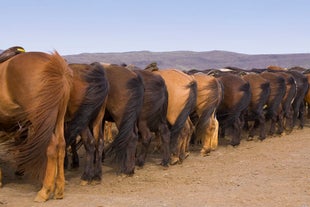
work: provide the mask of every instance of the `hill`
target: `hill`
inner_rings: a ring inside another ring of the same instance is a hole
[[[63,56],[70,62],[81,63],[89,63],[97,61],[101,62],[121,64],[121,63],[132,64],[142,68],[152,62],[157,62],[159,68],[177,68],[183,70],[196,69],[219,68],[230,66],[238,67],[246,69],[255,68],[264,68],[270,65],[276,65],[288,68],[296,66],[302,66],[300,67],[310,68],[310,54],[272,54],[250,55],[238,53],[223,51],[194,52],[190,51],[159,52],[141,51],[135,52],[111,53],[85,53],[74,55]]]
[[[308,68],[310,68],[310,53],[284,54],[267,54],[251,55],[232,52],[215,50],[213,51],[200,52],[186,51],[160,52],[140,51],[116,53],[85,53],[63,56],[70,63],[85,63],[100,62],[120,64],[122,63],[133,64],[139,67],[143,68],[151,62],[157,62],[159,68],[177,68],[183,70],[196,69],[219,68],[228,66],[232,66],[246,69],[257,68],[264,68],[270,65],[276,65],[287,68],[298,66]]]

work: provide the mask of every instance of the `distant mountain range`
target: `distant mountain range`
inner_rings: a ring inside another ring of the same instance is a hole
[[[162,52],[139,51],[133,52],[109,53],[84,53],[72,55],[68,55],[62,56],[70,63],[85,63],[100,62],[120,64],[124,63],[129,64],[133,64],[139,67],[143,68],[152,62],[157,62],[158,67],[162,69],[167,68],[177,68],[182,70],[197,69],[221,68],[229,66],[237,67],[245,69],[258,68],[264,68],[270,65],[275,65],[287,68],[298,66],[306,68],[310,68],[310,53],[282,54],[269,54],[251,55],[232,52],[215,50],[215,51],[200,52],[186,51]]]
[[[302,54],[274,54],[254,55],[250,55],[232,52],[222,51],[197,52],[187,51],[163,52],[138,51],[136,52],[110,53],[85,53],[74,55],[70,55],[64,56],[68,62],[83,63],[89,63],[97,61],[102,62],[119,64],[124,63],[129,64],[133,64],[139,67],[143,68],[152,62],[157,62],[158,68],[177,68],[182,70],[197,69],[224,68],[222,67],[232,66],[245,69],[258,68],[264,68],[270,65],[275,65],[287,68],[298,66],[308,68],[310,68],[310,53]]]

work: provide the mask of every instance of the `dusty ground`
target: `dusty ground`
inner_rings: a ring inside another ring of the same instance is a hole
[[[103,182],[98,185],[80,186],[78,181],[82,171],[66,171],[66,178],[68,183],[65,189],[65,198],[61,200],[51,200],[42,204],[34,203],[33,200],[40,186],[29,179],[20,179],[15,177],[13,164],[7,159],[8,155],[2,152],[0,162],[4,172],[4,186],[0,191],[0,206],[8,206],[13,207],[18,206],[45,206],[50,207],[63,206],[68,207],[72,206],[76,207],[131,206],[192,206],[225,207],[235,206],[240,207],[268,206],[277,207],[310,207],[310,125],[309,124],[302,130],[295,130],[292,134],[280,137],[267,138],[264,142],[242,140],[241,145],[235,148],[226,145],[222,145],[208,157],[200,157],[198,149],[193,149],[189,157],[183,164],[170,167],[167,171],[158,165],[160,158],[160,154],[151,154],[146,165],[143,169],[137,169],[134,177],[123,177],[116,175],[116,170],[107,164],[103,165]]]

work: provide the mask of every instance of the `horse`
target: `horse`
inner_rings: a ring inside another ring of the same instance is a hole
[[[231,69],[225,69],[224,71],[218,70],[210,70],[212,71],[205,70],[204,72],[208,74],[212,74],[223,84],[223,88],[224,94],[223,98],[217,109],[216,115],[218,119],[220,128],[219,135],[223,138],[225,135],[225,129],[231,126],[232,130],[232,138],[230,144],[233,146],[239,145],[241,138],[241,130],[244,124],[244,115],[250,103],[251,99],[251,90],[249,82],[245,81],[238,75],[231,73]]]
[[[201,141],[203,146],[200,152],[203,157],[217,148],[218,144],[218,129],[219,125],[218,121],[216,117],[216,111],[219,105],[223,98],[223,87],[221,83],[214,77],[200,72],[192,74],[197,83],[197,100],[195,110],[195,112],[191,114],[194,126],[195,126],[194,135],[195,142]]]
[[[16,134],[16,142],[15,151],[17,152],[16,159],[18,168],[28,172],[42,181],[42,186],[34,200],[38,202],[45,202],[53,193],[54,199],[59,199],[63,198],[65,182],[64,175],[64,162],[65,150],[64,125],[66,112],[70,97],[70,93],[72,81],[72,72],[63,58],[56,51],[51,54],[39,52],[27,52],[19,54],[1,63],[0,64],[0,77],[1,81],[0,88],[0,123],[2,130],[10,131]],[[26,135],[20,138],[20,131],[26,131]]]
[[[307,92],[304,98],[305,104],[307,107],[307,117],[309,120],[310,116],[310,92],[309,87],[307,91]],[[307,73],[303,75],[307,78],[308,84],[309,86],[310,84],[310,73]]]
[[[134,69],[133,71],[138,74],[143,78],[144,88],[145,86],[144,99],[142,109],[138,118],[138,125],[139,137],[141,137],[142,144],[141,151],[137,153],[136,164],[141,167],[144,165],[147,154],[148,149],[153,136],[152,132],[159,134],[162,142],[163,157],[161,163],[164,166],[168,166],[170,155],[169,145],[170,137],[170,132],[168,124],[166,117],[168,108],[168,93],[166,85],[164,79],[159,75],[153,73],[149,71],[145,70]]]
[[[110,87],[107,100],[106,111],[104,118],[104,121],[115,122],[118,132],[112,142],[106,149],[105,156],[112,156],[120,165],[119,172],[128,175],[134,174],[135,166],[135,156],[138,139],[138,129],[137,122],[143,106],[144,92],[145,88],[144,87],[143,78],[138,74],[122,66],[114,64],[109,64],[101,63],[105,69]]]
[[[279,119],[280,121],[282,120],[284,128],[288,133],[292,131],[293,127],[293,109],[292,104],[296,98],[299,99],[299,97],[296,97],[297,93],[297,84],[296,80],[290,72],[283,68],[275,66],[269,66],[268,69],[269,72],[273,72],[285,79],[285,84],[286,88],[284,97],[282,98],[281,105],[281,111]]]
[[[86,150],[86,164],[84,168],[84,171],[81,177],[81,185],[84,185],[92,181],[96,181],[100,182],[102,175],[101,164],[103,149],[103,141],[104,137],[102,128],[109,88],[109,85],[106,73],[103,67],[100,63],[96,62],[91,64],[69,64],[69,66],[73,72],[73,82],[71,91],[70,100],[68,107],[65,131],[65,135],[67,146],[71,146],[71,150],[73,154],[71,166],[75,168],[79,166],[79,161],[76,146],[76,136],[79,134]],[[68,160],[66,155],[65,167],[67,167]]]
[[[104,115],[102,121],[101,129],[105,129],[105,123],[114,122],[118,130],[116,137],[113,140],[108,146],[104,148],[104,142],[99,141],[98,146],[92,145],[86,148],[87,153],[95,152],[97,154],[99,153],[98,149],[103,149],[102,154],[102,159],[100,160],[96,158],[95,160],[87,159],[87,166],[91,166],[90,162],[94,162],[95,172],[101,172],[101,162],[108,156],[112,157],[116,162],[120,163],[119,172],[127,175],[131,175],[134,173],[135,165],[135,153],[137,145],[138,137],[137,120],[143,105],[144,89],[143,81],[141,77],[132,71],[120,65],[112,64],[100,63],[103,67],[105,71],[109,86]],[[76,160],[78,163],[77,154],[77,149],[75,145],[72,149],[73,151],[73,156],[72,161]],[[85,177],[86,180],[82,181],[82,185],[86,184],[92,180],[92,177]],[[84,136],[90,136],[89,133]]]
[[[249,129],[248,140],[251,140],[254,136],[257,128],[259,128],[259,139],[263,141],[266,137],[265,127],[265,123],[264,106],[266,105],[270,92],[270,85],[269,81],[265,79],[258,74],[252,73],[245,73],[247,74],[241,76],[244,80],[248,81],[250,85],[251,94],[251,100],[247,111],[246,111],[244,119],[245,119],[245,128],[249,128],[248,124],[249,121],[254,121],[254,126],[250,129]]]
[[[180,135],[190,114],[194,111],[196,105],[197,93],[197,83],[193,77],[177,69],[168,68],[168,69],[155,70],[151,72],[161,76],[164,80],[167,88],[168,94],[168,99],[167,120],[170,126],[170,153],[172,154],[170,160],[170,164],[174,164],[182,162],[186,156],[184,151],[180,151],[177,146],[179,146],[179,142],[183,142],[186,137]]]
[[[281,103],[286,92],[286,84],[285,79],[276,73],[272,72],[269,72],[265,70],[261,70],[255,69],[256,70],[251,70],[258,73],[265,79],[269,81],[270,85],[270,93],[266,104],[265,111],[265,120],[267,121],[271,120],[271,123],[269,131],[269,135],[273,136],[275,132],[276,128],[276,123],[278,126],[277,134],[282,134],[284,130],[283,126],[283,122],[281,114],[282,114],[282,107]]]
[[[299,125],[298,127],[302,129],[304,125],[304,119],[305,105],[304,100],[309,87],[308,81],[306,76],[298,71],[291,70],[286,73],[288,73],[293,76],[296,82],[296,87],[297,87],[296,91],[296,95],[294,99],[292,104],[293,112],[293,119],[291,128],[293,128],[296,124],[298,119],[299,121]]]

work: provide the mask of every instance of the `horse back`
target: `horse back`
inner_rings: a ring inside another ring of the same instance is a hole
[[[168,119],[169,123],[173,125],[175,122],[180,112],[184,107],[188,99],[191,90],[189,86],[195,82],[196,82],[193,77],[182,72],[176,69],[164,69],[166,70],[161,70],[155,71],[152,73],[159,74],[165,81],[165,82],[168,92]]]

